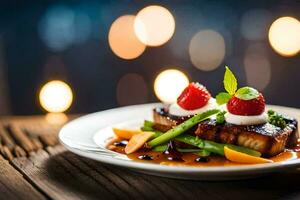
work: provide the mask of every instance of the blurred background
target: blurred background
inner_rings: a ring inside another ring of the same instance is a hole
[[[129,0],[115,1],[78,0],[60,1],[29,1],[1,1],[0,24],[0,115],[29,115],[50,112],[87,113],[127,105],[161,101],[172,102],[189,81],[198,81],[207,87],[214,96],[223,89],[223,81],[224,66],[228,65],[238,78],[239,86],[251,85],[264,93],[267,103],[300,108],[300,55],[300,1],[293,0],[269,1],[197,0],[133,1]]]

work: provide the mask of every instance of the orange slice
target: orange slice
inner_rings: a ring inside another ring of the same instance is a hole
[[[229,160],[233,162],[243,163],[248,164],[256,164],[265,163],[269,163],[274,162],[271,160],[259,157],[252,156],[247,154],[243,153],[233,150],[226,146],[224,148],[225,157]]]
[[[117,128],[113,128],[113,130],[116,136],[123,139],[129,139],[134,135],[141,133],[143,131],[138,130],[122,129]]]
[[[142,147],[152,136],[153,138],[154,132],[142,132],[138,134],[132,136],[125,148],[125,153],[128,154],[132,153],[136,151]]]

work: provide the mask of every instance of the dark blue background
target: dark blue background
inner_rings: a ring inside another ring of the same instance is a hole
[[[224,61],[221,65],[229,64],[239,79],[241,86],[246,84],[244,68],[242,66],[246,46],[252,42],[243,38],[239,30],[241,16],[248,10],[262,8],[271,11],[273,20],[281,16],[288,15],[300,19],[300,1],[206,1],[200,0],[172,1],[131,1],[127,0],[113,1],[12,1],[2,2],[0,8],[0,35],[4,57],[8,91],[11,105],[12,114],[37,114],[42,112],[37,100],[37,93],[42,84],[51,79],[62,79],[71,84],[75,94],[75,100],[69,112],[76,113],[97,111],[118,106],[116,98],[116,91],[117,83],[121,76],[127,73],[136,73],[142,75],[146,81],[149,91],[148,102],[157,101],[152,89],[155,76],[160,71],[169,66],[181,66],[180,70],[184,71],[190,76],[191,80],[199,81],[208,86],[214,95],[222,89],[223,66],[211,72],[200,71],[192,65],[186,47],[179,45],[181,40],[184,41],[183,35],[191,37],[198,31],[204,28],[212,28],[225,35],[229,32],[232,37],[230,55],[226,55]],[[176,29],[173,38],[163,46],[156,48],[149,48],[137,59],[128,61],[119,58],[113,54],[108,45],[107,35],[112,22],[121,15],[130,14],[136,14],[141,8],[153,4],[165,6],[174,15],[176,22]],[[62,51],[54,51],[48,48],[41,39],[38,32],[38,25],[48,9],[54,6],[65,6],[77,12],[82,12],[90,17],[92,24],[92,33],[87,40],[81,43],[72,45]],[[271,63],[272,74],[270,83],[263,92],[268,103],[300,107],[300,76],[299,72],[300,66],[300,59],[299,55],[289,58],[282,57],[272,50],[267,40],[260,41],[268,47],[268,53]],[[173,50],[174,46],[179,49],[183,48],[184,53],[180,56]],[[51,67],[45,67],[50,62]]]

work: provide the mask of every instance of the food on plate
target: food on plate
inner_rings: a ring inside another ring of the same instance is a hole
[[[141,132],[141,133],[133,135],[130,139],[128,143],[125,148],[125,153],[128,154],[132,153],[136,151],[142,147],[150,138],[154,136],[154,132]]]
[[[156,124],[160,130],[165,128],[166,129],[170,129],[170,128],[179,124],[196,114],[199,114],[212,109],[216,109],[218,106],[215,99],[211,95],[209,91],[202,85],[198,83],[190,83],[187,88],[185,88],[181,95],[178,98],[177,102],[172,104],[165,107],[161,107],[153,109],[153,117]]]
[[[225,157],[229,160],[235,162],[245,163],[249,164],[264,163],[269,163],[274,161],[267,159],[255,156],[251,156],[251,155],[230,149],[230,147],[226,146],[224,148]]]
[[[133,136],[137,134],[141,133],[141,130],[133,130],[127,129],[113,128],[113,130],[117,137],[118,136],[120,138],[126,139],[130,139]]]
[[[296,119],[280,114],[272,110],[266,110],[265,98],[262,93],[251,87],[247,86],[238,88],[238,83],[234,75],[230,69],[226,67],[223,81],[225,92],[221,92],[214,99],[206,87],[196,82],[190,83],[183,91],[175,103],[153,109],[153,121],[149,121],[145,120],[143,125],[140,130],[119,129],[115,128],[113,130],[119,138],[128,140],[128,145],[116,146],[112,150],[122,153],[127,154],[130,158],[156,162],[156,163],[167,164],[170,162],[183,163],[190,165],[197,163],[207,166],[224,166],[238,164],[253,164],[270,163],[274,161],[281,161],[280,156],[287,157],[282,155],[289,153],[299,155],[292,149],[298,146],[298,123]]]
[[[202,139],[209,140],[222,143],[231,144],[235,144],[241,146],[250,148],[260,152],[265,156],[274,156],[284,151],[285,147],[293,147],[297,142],[298,136],[296,130],[296,122],[294,119],[290,121],[287,118],[287,126],[283,129],[274,125],[269,123],[265,123],[256,125],[237,125],[225,122],[224,124],[218,125],[215,120],[208,120],[204,122],[199,124],[195,132],[195,135]]]

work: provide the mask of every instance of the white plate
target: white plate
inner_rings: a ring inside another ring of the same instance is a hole
[[[131,160],[124,155],[116,153],[105,148],[108,140],[114,135],[111,129],[112,126],[123,126],[130,127],[137,126],[145,119],[151,119],[151,110],[160,104],[146,104],[142,105],[130,106],[100,112],[84,116],[71,122],[64,126],[59,135],[60,142],[68,149],[74,153],[79,155],[85,157],[109,164],[123,167],[129,169],[135,170],[143,173],[167,177],[186,179],[207,180],[226,180],[251,178],[282,170],[293,168],[300,166],[300,159],[273,163],[252,165],[221,167],[191,167],[169,166],[154,164],[143,163]],[[276,106],[269,106],[273,109],[298,118],[300,114],[298,109]]]

